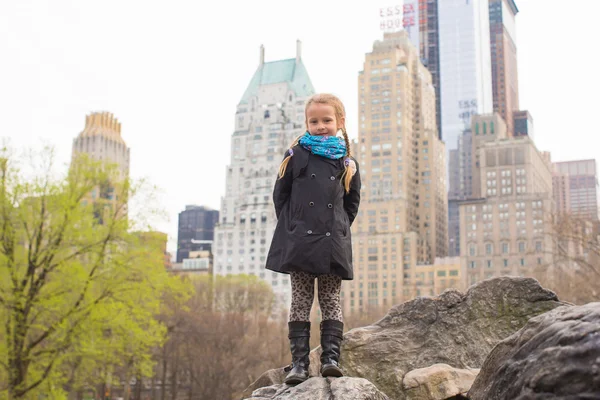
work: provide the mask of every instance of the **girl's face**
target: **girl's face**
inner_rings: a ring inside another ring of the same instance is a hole
[[[314,136],[335,136],[338,130],[342,128],[345,121],[343,117],[338,121],[336,118],[335,111],[333,107],[329,105],[317,103],[313,103],[306,109],[306,116],[309,133]]]

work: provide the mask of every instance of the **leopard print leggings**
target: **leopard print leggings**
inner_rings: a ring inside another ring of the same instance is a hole
[[[342,310],[340,299],[340,295],[342,279],[336,275],[315,275],[304,272],[290,272],[291,278],[292,296],[289,321],[310,321],[310,313],[314,299],[314,289],[315,279],[318,279],[318,298],[323,320],[335,320],[343,322]]]

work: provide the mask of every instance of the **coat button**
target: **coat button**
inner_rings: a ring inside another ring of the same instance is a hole
[[[327,236],[329,237],[331,234],[330,232],[327,232],[326,235]]]
[[[314,174],[311,174],[311,178],[313,179],[316,178],[316,174],[312,173]]]
[[[314,206],[314,202],[310,201],[312,202],[309,202],[309,206],[312,207]]]
[[[333,175],[332,177],[331,175],[330,180],[332,180],[332,181],[336,179]]]
[[[309,230],[308,229],[307,234],[311,235],[309,234],[312,234],[312,230]]]
[[[330,202],[328,205],[328,209],[329,207],[330,209],[334,207],[333,206]]]

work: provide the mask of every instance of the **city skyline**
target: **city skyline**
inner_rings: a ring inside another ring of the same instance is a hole
[[[235,14],[212,4],[202,15],[191,3],[174,2],[166,9],[148,6],[144,20],[136,19],[136,30],[129,35],[129,22],[137,16],[137,7],[108,2],[101,8],[59,1],[46,9],[45,3],[32,1],[0,5],[0,49],[11,62],[0,65],[1,103],[0,129],[18,148],[37,145],[41,139],[56,146],[59,163],[68,164],[73,138],[80,132],[85,116],[91,112],[106,111],[113,113],[123,124],[122,136],[131,149],[131,173],[134,178],[146,177],[163,189],[162,202],[171,220],[156,227],[169,233],[169,250],[174,251],[177,235],[177,214],[188,204],[204,204],[216,210],[225,191],[225,167],[229,161],[229,139],[234,128],[231,116],[248,80],[256,69],[258,49],[264,43],[267,62],[294,57],[295,39],[304,41],[303,57],[317,92],[324,91],[339,95],[347,106],[349,135],[356,139],[358,122],[356,80],[364,55],[383,35],[379,28],[379,8],[390,4],[359,5],[351,8],[342,2],[318,3],[322,12],[340,16],[344,22],[322,26],[317,34],[307,26],[313,9],[310,2],[296,12],[297,17],[273,18],[283,14],[283,5],[265,1],[260,13],[250,5],[240,3]],[[585,41],[575,40],[579,28],[591,24],[594,5],[586,5],[587,12],[576,20],[563,21],[561,8],[523,0],[517,3],[520,11],[517,20],[520,108],[529,110],[535,119],[537,148],[552,153],[553,162],[598,157],[594,136],[584,136],[592,126],[586,116],[593,115],[591,105],[584,101],[586,94],[598,92],[600,85],[591,70],[593,64],[581,61],[577,74],[559,75],[558,70],[569,70],[572,62],[554,57],[556,50],[585,57]],[[220,27],[203,21],[212,15],[221,15],[222,28],[235,27],[246,34],[234,39],[205,40],[207,33]],[[217,78],[224,64],[236,69],[225,82]],[[155,29],[157,18],[163,15],[168,29]],[[337,48],[322,45],[323,36],[333,38]],[[540,31],[547,32],[544,40],[535,40]],[[113,28],[109,31],[102,28],[109,19]],[[561,32],[554,29],[560,20]],[[575,121],[570,115],[584,116]],[[93,12],[97,18],[86,18]],[[210,56],[215,62],[204,62]]]

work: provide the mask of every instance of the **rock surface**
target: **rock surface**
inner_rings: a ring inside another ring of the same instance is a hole
[[[373,384],[362,378],[352,378],[348,377],[336,378],[323,378],[315,377],[295,386],[291,386],[283,384],[274,385],[257,389],[245,400],[390,400],[387,396],[379,391]]]
[[[532,319],[519,331],[497,345],[486,360],[468,395],[471,400],[495,399],[500,400],[541,400],[600,399],[600,303],[591,303],[584,306],[561,307]]]
[[[403,400],[407,397],[402,384],[405,375],[410,371],[440,363],[449,364],[456,368],[480,368],[488,354],[496,344],[521,328],[530,318],[563,305],[552,292],[541,287],[536,280],[528,278],[501,277],[480,282],[469,288],[466,294],[449,289],[437,297],[415,299],[394,307],[384,318],[373,325],[352,330],[345,334],[342,350],[341,365],[346,375],[366,378],[392,399]],[[318,367],[318,351],[311,353],[313,366]]]
[[[405,375],[403,381],[403,386],[407,400],[445,400],[458,395],[465,395],[468,391],[473,383],[479,371],[478,369],[457,369],[445,364],[436,364],[429,367],[413,370]]]

